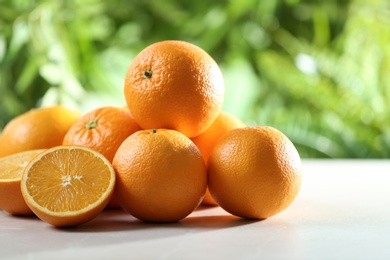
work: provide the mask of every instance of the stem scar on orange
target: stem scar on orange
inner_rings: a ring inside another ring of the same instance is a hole
[[[200,134],[206,130],[215,119],[221,110],[224,97],[224,84],[222,74],[217,64],[208,53],[195,45],[182,41],[162,41],[149,46],[139,53],[133,61],[128,69],[125,80],[124,89],[125,98],[130,111],[136,121],[143,129],[164,128],[176,130],[191,138]]]
[[[119,107],[109,106],[108,106],[95,109],[82,116],[69,130],[66,134],[63,141],[62,145],[78,145],[91,148],[103,154],[111,163],[117,150],[122,142],[129,136],[135,132],[141,130],[139,126],[132,117],[128,109]]]

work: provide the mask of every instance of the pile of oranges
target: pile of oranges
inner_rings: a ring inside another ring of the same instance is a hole
[[[301,161],[298,153],[291,141],[277,129],[267,126],[246,126],[240,119],[222,110],[224,95],[223,76],[217,64],[204,50],[190,43],[181,41],[161,41],[146,47],[132,62],[126,74],[124,87],[125,107],[100,107],[83,115],[60,105],[32,110],[11,120],[0,136],[0,208],[14,215],[34,214],[53,226],[75,226],[90,221],[106,208],[122,208],[138,219],[153,222],[174,222],[185,218],[201,204],[218,205],[232,214],[243,218],[260,219],[271,217],[288,207],[295,200],[301,185]]]

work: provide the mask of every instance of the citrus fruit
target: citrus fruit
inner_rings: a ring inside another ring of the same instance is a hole
[[[245,125],[240,119],[233,115],[227,112],[221,111],[221,112],[216,119],[207,130],[200,135],[196,137],[191,139],[200,150],[205,161],[206,165],[209,157],[213,149],[223,135],[236,128],[245,127]],[[218,205],[214,200],[210,194],[209,190],[207,188],[202,204],[207,205]]]
[[[143,129],[164,128],[176,130],[191,138],[197,136],[208,128],[215,119],[221,110],[224,96],[224,86],[222,74],[217,64],[210,55],[200,48],[190,43],[182,41],[163,41],[152,44],[140,52],[132,62],[126,74],[124,89],[125,98],[130,111],[136,121]]]
[[[213,122],[209,128],[204,132],[200,135],[196,137],[191,139],[200,150],[205,161],[207,163],[209,157],[214,147],[218,142],[221,137],[230,131],[234,129],[244,127],[246,126],[240,119],[233,115],[227,112],[222,111]]]
[[[266,126],[259,126],[235,129],[226,134],[215,147],[209,159],[208,182],[210,192],[217,203],[224,209],[234,215],[245,218],[254,219],[264,219],[272,216],[284,210],[294,201],[301,187],[302,173],[300,156],[291,141],[281,132],[274,128]]]
[[[199,150],[190,139],[175,130],[160,129],[156,130],[145,130],[137,132],[126,139],[119,148],[113,160],[113,165],[117,175],[117,181],[115,189],[115,195],[120,205],[133,216],[144,221],[155,222],[173,222],[181,220],[191,213],[200,203],[204,195],[207,184],[207,174],[205,165]]]
[[[141,130],[141,129],[132,117],[128,109],[120,107],[107,106],[95,109],[84,115],[72,126],[66,134],[63,141],[63,145],[78,145],[88,147],[103,154],[111,163],[114,156],[121,143],[130,135],[137,131]],[[113,195],[107,206],[107,208],[115,209],[120,207]]]
[[[43,149],[61,145],[64,137],[69,128],[81,117],[80,113],[67,108],[61,105],[57,105],[55,106],[33,109],[12,119],[5,127],[0,137],[0,157],[2,157],[19,152],[37,149]]]
[[[104,208],[108,202],[113,192],[115,184],[115,173],[109,161],[101,154],[89,148],[80,146],[58,146],[46,150],[35,157],[26,167],[21,179],[21,192],[27,204],[36,215],[42,220],[52,225],[60,227],[79,225],[91,220],[99,214]]]
[[[125,109],[118,107],[109,106],[105,107],[102,107],[95,109],[84,115],[72,126],[66,134],[63,141],[62,145],[78,145],[88,147],[103,154],[111,163],[116,152],[120,145],[128,136],[141,129],[132,117],[127,109]]]
[[[32,150],[9,155],[4,157],[0,159],[0,208],[11,214],[16,215],[28,215],[33,214],[32,212],[25,202],[22,195],[20,188],[20,182],[23,171],[26,166],[35,156],[44,151],[45,150]]]

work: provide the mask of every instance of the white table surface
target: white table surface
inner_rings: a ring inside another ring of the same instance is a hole
[[[261,221],[244,220],[230,215],[218,207],[198,209],[181,222],[170,224],[156,224],[144,223],[121,211],[106,211],[94,220],[78,228],[68,229],[57,229],[35,218],[24,218],[11,216],[0,210],[0,259],[226,259],[385,259],[390,259],[390,160],[303,160],[304,175],[302,188],[295,202],[283,212],[271,218]]]

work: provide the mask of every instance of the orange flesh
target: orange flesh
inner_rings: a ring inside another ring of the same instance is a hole
[[[23,169],[26,167],[30,160],[31,160],[39,153],[43,151],[44,150],[32,150],[34,151],[24,152],[20,154],[15,154],[10,156],[4,157],[0,160],[0,180],[4,180],[8,181],[15,180],[20,180]]]
[[[62,149],[52,153],[45,154],[34,163],[28,171],[28,179],[26,182],[28,193],[38,205],[52,212],[72,212],[82,210],[99,200],[107,190],[111,183],[111,174],[106,164],[102,162],[101,158],[91,156],[91,153],[83,150],[67,149]]]
[[[0,179],[15,180],[20,179],[20,174],[25,167],[27,166],[28,162],[29,161],[20,162],[19,163],[17,159],[14,159],[14,160],[1,163],[0,170]]]

